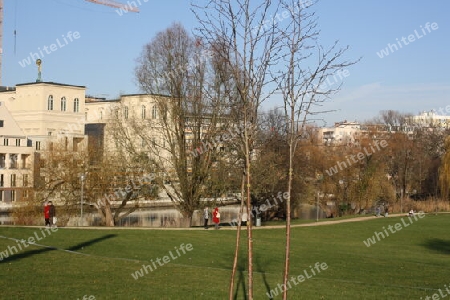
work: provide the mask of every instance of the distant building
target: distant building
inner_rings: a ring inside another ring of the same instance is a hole
[[[418,115],[410,117],[408,120],[411,124],[413,126],[424,128],[436,128],[449,129],[450,127],[450,116],[442,115],[438,115],[433,111],[424,111]]]
[[[346,121],[340,122],[336,122],[334,127],[328,128],[323,128],[319,129],[318,134],[319,141],[320,141],[325,145],[354,145],[358,140],[361,130],[361,125],[357,122],[350,122]]]

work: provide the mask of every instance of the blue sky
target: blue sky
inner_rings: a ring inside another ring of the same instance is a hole
[[[363,1],[349,0],[320,0],[316,8],[321,34],[321,43],[326,46],[338,40],[342,46],[351,46],[345,58],[350,60],[362,57],[358,64],[348,68],[347,75],[343,80],[342,90],[325,104],[323,110],[335,110],[322,116],[328,126],[341,120],[363,121],[378,115],[379,111],[390,109],[413,113],[425,110],[445,108],[450,104],[450,20],[448,16],[450,9],[450,1],[440,0],[423,1],[413,0],[367,0]],[[87,94],[100,97],[113,98],[121,94],[140,93],[134,78],[135,61],[142,49],[157,33],[175,22],[180,22],[189,30],[195,27],[196,21],[190,10],[189,1],[163,0],[140,0],[140,13],[127,13],[120,17],[114,8],[95,4],[82,0],[6,0],[4,4],[4,18],[2,70],[2,85],[14,86],[15,84],[35,81],[37,77],[37,68],[30,53],[43,53],[42,80],[87,86]],[[279,100],[275,98],[265,104],[265,108],[280,105]],[[399,40],[410,35],[416,36],[406,45]],[[424,29],[427,23],[435,23],[434,28]],[[382,48],[389,53],[380,59]],[[50,44],[56,44],[52,51]],[[124,3],[128,0],[115,0]]]

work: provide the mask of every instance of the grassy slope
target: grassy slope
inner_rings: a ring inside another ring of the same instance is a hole
[[[31,245],[23,251],[0,262],[1,299],[82,299],[83,295],[93,295],[98,299],[226,299],[234,247],[235,231],[193,230],[186,231],[156,230],[82,230],[62,228],[39,242],[62,249],[70,249],[90,256],[48,249]],[[389,225],[400,222],[400,218],[379,218],[367,221],[326,226],[293,228],[291,267],[291,274],[296,276],[301,274],[316,262],[326,262],[328,269],[298,285],[292,285],[289,299],[409,299],[430,296],[440,288],[450,284],[450,239],[447,232],[450,225],[450,215],[431,215],[419,220],[371,246],[367,248],[362,242]],[[269,299],[265,293],[281,284],[285,234],[283,228],[254,231],[255,299]],[[193,250],[164,265],[136,280],[130,275],[145,265],[172,252],[176,256],[175,248],[191,242]],[[40,236],[40,229],[0,227],[0,235],[10,237],[27,239],[36,232]],[[238,286],[235,299],[245,299],[246,261],[245,255],[241,255],[240,270],[236,279]],[[0,239],[0,252],[16,244],[13,240]]]

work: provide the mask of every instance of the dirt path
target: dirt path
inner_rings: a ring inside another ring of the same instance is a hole
[[[346,219],[336,220],[336,219],[328,221],[322,221],[310,223],[303,224],[299,224],[291,225],[291,227],[305,227],[316,226],[329,225],[342,223],[355,222],[365,221],[372,220],[379,218],[384,218],[382,217],[369,216],[365,216],[363,217],[359,217]],[[270,226],[252,227],[256,229],[277,228],[284,228],[287,226],[283,225],[276,225],[274,226]],[[393,214],[388,216],[388,218],[391,217],[406,216],[406,214]]]

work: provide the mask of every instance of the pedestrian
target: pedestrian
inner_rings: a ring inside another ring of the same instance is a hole
[[[52,205],[52,201],[49,201],[49,214],[50,224],[53,225],[51,226],[56,225],[56,219],[55,208],[53,204]]]
[[[50,207],[48,203],[49,202],[45,202],[44,206],[44,210],[43,210],[44,212],[45,226],[50,226]]]
[[[206,207],[205,206],[204,210],[203,214],[204,212],[203,218],[204,216],[204,228],[207,229],[208,229],[209,212],[209,211],[208,207]]]
[[[380,207],[377,206],[376,209],[376,217],[379,217],[380,215]]]
[[[213,212],[213,221],[215,224],[215,229],[219,229],[220,217],[220,213],[218,208],[216,207]]]

